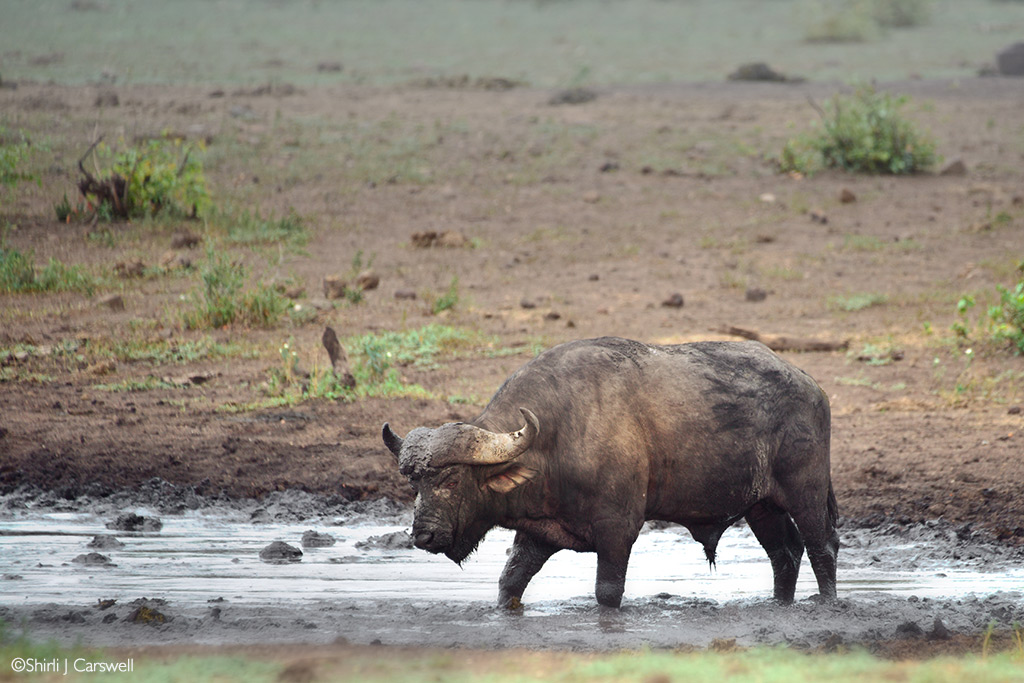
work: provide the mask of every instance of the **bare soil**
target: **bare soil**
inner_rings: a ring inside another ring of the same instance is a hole
[[[67,497],[108,495],[159,478],[209,496],[254,497],[291,488],[352,500],[411,498],[378,434],[384,420],[399,430],[473,417],[505,377],[540,348],[570,339],[614,335],[665,343],[724,338],[723,325],[806,339],[848,341],[841,351],[781,354],[816,377],[833,401],[833,480],[843,518],[850,525],[915,524],[939,518],[980,529],[1002,544],[1024,544],[1024,479],[1021,475],[1024,366],[1020,357],[979,339],[958,345],[949,330],[961,295],[990,298],[1024,256],[1024,153],[1019,120],[1024,91],[1010,78],[912,82],[888,86],[914,97],[908,113],[936,138],[941,154],[965,161],[967,174],[891,178],[831,172],[808,178],[780,175],[766,158],[816,117],[806,99],[821,101],[836,90],[825,85],[735,83],[603,88],[587,103],[551,105],[552,92],[524,87],[503,91],[440,87],[279,87],[227,93],[187,87],[116,87],[119,106],[96,107],[98,88],[29,84],[0,92],[0,109],[36,138],[48,140],[40,187],[22,183],[3,205],[7,246],[101,271],[133,257],[155,266],[183,226],[203,235],[205,243],[184,252],[198,262],[209,244],[229,250],[263,281],[290,279],[305,288],[300,306],[318,303],[323,277],[346,272],[356,252],[371,256],[382,283],[358,305],[325,306],[306,324],[265,329],[184,330],[175,313],[197,282],[194,274],[122,280],[92,298],[79,294],[0,295],[0,347],[10,349],[0,387],[0,493],[33,486]],[[64,191],[73,196],[77,159],[98,133],[131,140],[164,132],[208,143],[207,174],[216,196],[277,216],[294,207],[312,229],[305,249],[225,247],[198,222],[113,224],[111,245],[88,237],[94,226],[58,223],[51,208]],[[443,361],[438,369],[402,368],[402,375],[441,398],[309,402],[228,413],[223,406],[255,402],[282,343],[292,337],[306,364],[326,362],[318,340],[328,324],[342,336],[415,327],[434,322],[478,330],[517,354],[474,354]],[[162,364],[120,361],[97,369],[94,359],[13,350],[125,339],[182,342],[208,335],[217,341],[248,344],[256,356]],[[97,385],[124,380],[198,375],[209,380],[177,388],[114,393]],[[461,232],[469,241],[461,247],[416,248],[411,235],[425,230]],[[428,301],[446,290],[457,276],[460,301],[453,310],[433,316]],[[97,303],[110,290],[123,295],[123,312]],[[865,293],[876,303],[855,311],[844,301]],[[768,295],[756,302],[746,292],[756,287]],[[413,300],[394,297],[400,289],[418,293]],[[366,140],[375,137],[381,148],[366,152]],[[678,292],[682,307],[662,305]]]

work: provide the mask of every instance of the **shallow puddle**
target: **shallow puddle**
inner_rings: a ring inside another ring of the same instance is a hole
[[[0,601],[8,605],[160,597],[186,607],[224,598],[235,604],[261,604],[289,601],[384,599],[400,597],[406,600],[493,601],[513,532],[494,529],[461,569],[448,560],[419,550],[358,549],[355,543],[403,528],[392,525],[337,526],[301,524],[252,524],[227,515],[199,514],[163,518],[163,529],[156,533],[112,532],[104,527],[108,519],[88,514],[52,513],[0,521]],[[998,569],[977,555],[958,560],[935,560],[932,546],[890,536],[871,536],[862,531],[840,552],[839,595],[869,599],[874,595],[940,598],[1020,590],[1024,583],[1024,568],[1000,561]],[[769,597],[772,584],[771,568],[763,551],[745,526],[728,529],[720,544],[717,567],[709,568],[701,548],[683,529],[654,530],[643,533],[632,550],[625,600],[668,594],[719,601]],[[575,598],[592,602],[596,556],[563,551],[552,558],[528,588],[524,601],[536,610],[556,610]],[[334,547],[305,549],[301,562],[271,565],[258,559],[259,550],[277,539],[298,547],[304,530],[328,532],[338,540]],[[126,545],[119,550],[100,550],[117,566],[99,567],[72,563],[75,557],[93,550],[85,546],[96,534],[114,534]],[[798,599],[817,593],[812,573],[805,557],[797,590]]]

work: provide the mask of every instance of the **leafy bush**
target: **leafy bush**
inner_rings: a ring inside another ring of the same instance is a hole
[[[198,153],[203,149],[183,145],[180,139],[162,139],[150,140],[147,144],[115,153],[101,142],[96,147],[96,156],[109,165],[105,176],[102,170],[98,179],[80,166],[85,177],[78,183],[80,191],[87,201],[87,206],[71,207],[66,198],[54,207],[59,217],[65,213],[64,221],[74,217],[83,219],[90,209],[102,220],[141,218],[163,214],[179,217],[197,217],[209,207],[210,199],[202,164]]]
[[[37,272],[31,253],[25,254],[17,250],[0,246],[0,292],[52,292],[75,291],[91,295],[98,284],[96,279],[86,273],[78,266],[68,266],[52,257],[45,266]]]
[[[779,162],[781,170],[812,173],[823,168],[840,168],[848,171],[870,173],[909,174],[925,170],[936,162],[935,145],[931,139],[919,133],[913,124],[899,115],[899,110],[908,100],[905,96],[894,97],[887,93],[878,93],[872,86],[859,86],[852,96],[837,95],[826,102],[824,109],[819,109],[822,129],[815,134],[804,134],[788,141],[783,148]]]
[[[1019,281],[1011,288],[998,286],[999,302],[988,307],[986,318],[978,321],[977,329],[987,336],[990,341],[1000,344],[1009,342],[1016,354],[1024,354],[1024,260],[1018,264]],[[960,337],[966,340],[970,340],[972,326],[969,319],[969,312],[976,304],[975,297],[966,295],[958,301],[957,308],[959,319],[952,326],[953,331]]]
[[[189,329],[218,328],[237,323],[247,325],[270,327],[277,323],[289,307],[289,301],[268,284],[261,284],[254,290],[245,290],[246,270],[243,265],[230,261],[224,254],[218,254],[210,250],[205,265],[200,269],[201,285],[198,293],[191,296],[196,308],[183,313],[182,320]]]

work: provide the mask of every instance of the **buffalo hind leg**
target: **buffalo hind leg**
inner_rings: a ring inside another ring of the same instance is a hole
[[[780,508],[768,502],[761,502],[752,507],[746,516],[746,520],[755,536],[766,552],[770,560],[774,576],[774,598],[781,603],[791,603],[794,598],[797,579],[804,549],[800,534],[790,515]]]
[[[516,533],[506,564],[499,580],[499,592],[498,605],[506,608],[512,600],[519,601],[532,578],[542,567],[545,563],[559,548],[547,544],[535,538],[520,531]]]
[[[823,500],[790,511],[796,524],[807,550],[807,554],[816,578],[819,590],[819,599],[829,601],[836,600],[836,580],[837,558],[840,542],[835,525],[838,515],[837,503],[830,482]]]

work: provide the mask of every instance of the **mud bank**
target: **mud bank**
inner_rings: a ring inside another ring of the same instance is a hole
[[[952,525],[939,520],[922,525],[865,527],[846,519],[841,531],[839,603],[819,604],[810,599],[814,582],[806,563],[794,606],[781,606],[770,601],[770,566],[747,528],[732,528],[724,536],[717,571],[709,571],[699,546],[682,529],[649,527],[635,546],[623,610],[599,609],[592,596],[593,555],[560,552],[528,588],[522,611],[498,610],[492,603],[511,533],[495,529],[463,569],[419,550],[369,543],[369,539],[406,528],[412,521],[408,508],[388,501],[353,502],[289,490],[257,501],[205,496],[155,480],[141,489],[98,498],[63,499],[27,489],[0,498],[0,619],[34,639],[107,646],[184,644],[337,643],[474,648],[518,648],[592,651],[637,648],[705,647],[717,640],[735,640],[738,645],[779,644],[816,648],[897,640],[941,642],[959,634],[976,635],[993,623],[1002,629],[1024,620],[1022,550],[995,543],[969,525]],[[259,561],[259,550],[274,539],[297,544],[311,528],[337,539],[336,545],[305,548],[301,562],[275,565]],[[160,532],[110,531],[105,525],[126,512],[163,517]],[[109,562],[83,563],[95,535],[115,533],[124,545],[99,550]]]

